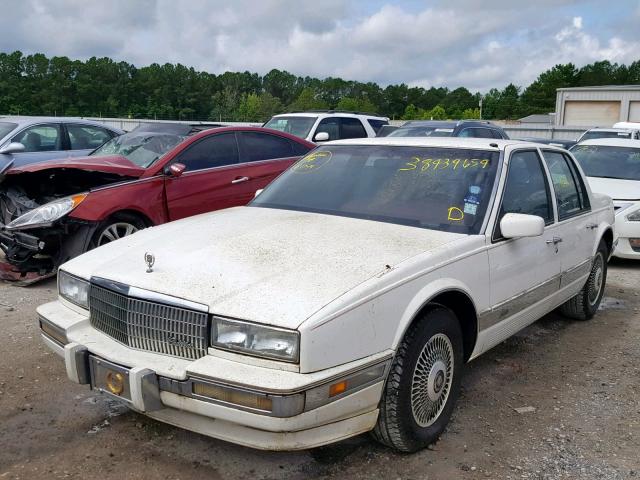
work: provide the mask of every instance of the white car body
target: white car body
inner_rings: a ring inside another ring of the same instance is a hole
[[[208,347],[204,356],[194,360],[129,347],[91,325],[90,312],[62,297],[38,308],[45,343],[64,358],[69,378],[79,383],[94,382],[86,364],[88,353],[104,363],[125,368],[130,407],[161,421],[217,438],[260,449],[282,450],[303,449],[327,444],[371,430],[376,425],[381,398],[392,359],[409,326],[424,306],[433,301],[448,302],[464,319],[466,361],[475,358],[576,295],[587,281],[596,249],[603,238],[613,248],[613,206],[610,198],[589,193],[590,209],[560,222],[553,194],[554,220],[546,226],[539,216],[541,235],[492,241],[510,156],[519,150],[567,152],[557,148],[516,141],[446,138],[428,139],[384,138],[335,142],[330,145],[366,145],[433,146],[491,150],[500,154],[500,164],[481,233],[469,235],[339,216],[249,206],[208,213],[145,230],[82,255],[60,267],[77,278],[132,286],[128,294],[152,302],[172,302],[218,317],[234,318],[300,332],[299,361],[284,362]],[[191,380],[211,382],[221,388],[303,402],[293,416],[279,416],[193,395]],[[329,399],[326,395],[343,379],[357,379],[358,387]],[[151,273],[146,273],[145,252],[152,252],[156,260]],[[52,330],[67,343],[57,341]]]
[[[640,259],[640,249],[631,247],[630,239],[640,239],[640,221],[631,221],[627,218],[632,214],[640,212],[640,181],[623,179],[594,177],[587,177],[592,191],[608,195],[613,199],[616,212],[615,231],[619,241],[613,255],[619,258],[634,259]],[[581,145],[591,145],[621,147],[640,149],[640,141],[625,139],[595,139],[582,142]]]
[[[345,118],[356,119],[360,122],[366,133],[366,137],[371,138],[376,137],[377,132],[372,126],[368,120],[387,122],[390,120],[386,117],[361,113],[354,113],[335,111],[328,111],[326,112],[310,112],[290,113],[274,115],[270,121],[282,117],[299,117],[316,118],[308,133],[303,139],[312,142],[321,143],[322,141],[317,139],[316,135],[318,128],[323,120]]]
[[[628,127],[614,127],[608,128],[599,127],[590,129],[585,132],[577,139],[576,143],[581,143],[590,140],[595,140],[608,138],[617,139],[627,139],[636,140],[640,139],[640,128]],[[586,137],[594,137],[592,138],[584,138]]]

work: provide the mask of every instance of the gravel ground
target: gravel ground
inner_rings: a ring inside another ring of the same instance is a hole
[[[324,477],[342,478],[439,479],[640,479],[640,262],[615,262],[610,268],[605,300],[599,314],[590,322],[570,322],[552,313],[466,366],[462,395],[450,426],[435,447],[412,455],[396,454],[363,435],[335,445],[302,452],[288,453],[258,452],[165,425],[125,409],[84,387],[68,382],[62,361],[41,343],[35,319],[36,306],[55,297],[55,281],[50,280],[26,289],[0,284],[0,319],[4,339],[0,353],[0,478],[121,478],[300,479]]]

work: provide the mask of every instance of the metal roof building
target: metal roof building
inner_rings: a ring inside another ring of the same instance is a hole
[[[579,87],[563,88],[557,89],[556,108],[556,125],[564,126],[609,127],[620,121],[640,122],[640,85],[609,85],[607,86]]]

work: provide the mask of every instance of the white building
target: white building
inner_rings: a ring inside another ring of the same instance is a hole
[[[640,85],[610,85],[606,86],[580,87],[563,88],[557,89],[556,110],[556,125],[563,126],[610,127],[615,123],[622,121],[640,122]]]

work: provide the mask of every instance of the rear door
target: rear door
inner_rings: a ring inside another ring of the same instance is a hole
[[[254,196],[255,191],[263,188],[293,163],[300,156],[305,154],[310,149],[285,137],[256,131],[246,131],[237,133],[240,153],[239,181],[246,182],[250,192],[250,197],[242,204],[246,204]]]
[[[588,195],[583,180],[572,159],[566,154],[551,150],[543,150],[543,156],[550,174],[558,212],[558,224],[556,236],[561,240],[557,245],[560,252],[562,275],[561,288],[566,287],[587,275],[591,269],[592,255],[592,249],[595,244],[597,231],[591,213]],[[573,289],[577,292],[582,284]]]
[[[235,132],[224,132],[204,137],[189,146],[174,159],[172,163],[182,163],[187,167],[180,177],[165,176],[165,184],[167,205],[170,221],[205,212],[246,204],[253,196],[255,191],[248,181],[244,180],[245,175],[244,166],[239,163],[239,151]]]
[[[84,156],[88,155],[94,150],[102,145],[115,136],[115,134],[106,128],[92,125],[74,124],[65,124],[68,142],[68,156]]]

